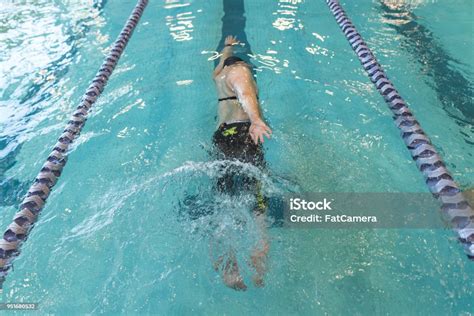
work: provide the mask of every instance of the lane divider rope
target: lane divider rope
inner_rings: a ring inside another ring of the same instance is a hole
[[[14,258],[19,255],[21,245],[26,239],[44,206],[52,188],[56,183],[66,163],[69,149],[72,143],[78,136],[84,126],[89,111],[103,91],[125,48],[146,7],[148,0],[139,0],[136,5],[122,30],[93,80],[87,89],[79,105],[71,117],[49,156],[28,191],[26,196],[20,205],[20,210],[13,216],[13,221],[8,227],[0,240],[0,288],[1,288]]]
[[[451,175],[442,159],[401,96],[388,78],[378,61],[337,0],[325,0],[340,27],[373,83],[384,98],[393,114],[396,126],[400,129],[402,137],[410,153],[418,168],[424,176],[429,189],[434,196],[442,203],[441,209],[446,220],[450,222],[464,248],[467,256],[474,261],[474,212]]]

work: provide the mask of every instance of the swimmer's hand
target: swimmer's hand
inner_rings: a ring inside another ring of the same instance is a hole
[[[225,45],[234,46],[232,45],[237,45],[239,42],[235,36],[230,35],[226,37],[225,41]]]
[[[257,145],[259,141],[263,144],[264,142],[264,136],[266,136],[269,140],[273,131],[261,120],[259,120],[257,121],[252,122],[249,131],[250,135],[255,144]]]

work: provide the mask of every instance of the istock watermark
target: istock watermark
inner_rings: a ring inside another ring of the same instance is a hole
[[[440,229],[450,227],[445,222],[440,211],[440,203],[429,193],[304,193],[284,196],[283,226],[295,228],[344,228],[389,228]]]
[[[322,201],[309,201],[309,202],[303,199],[299,198],[290,198],[290,210],[332,210],[330,206],[330,205],[332,201],[328,201],[325,197]]]

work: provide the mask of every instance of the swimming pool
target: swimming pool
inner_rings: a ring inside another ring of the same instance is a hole
[[[188,195],[197,195],[210,206],[220,210],[219,219],[228,239],[234,239],[244,253],[255,237],[251,225],[232,225],[235,218],[247,219],[245,200],[209,200],[206,190],[218,167],[209,159],[210,139],[215,127],[216,98],[211,76],[216,47],[221,38],[222,3],[213,1],[151,1],[104,93],[98,101],[56,187],[6,283],[2,301],[38,302],[45,312],[146,313],[251,314],[394,313],[405,312],[442,314],[472,312],[474,266],[466,260],[450,230],[309,230],[269,229],[272,242],[266,288],[235,292],[224,287],[209,262],[209,221],[183,222],[178,212]],[[424,182],[402,143],[385,104],[371,84],[324,2],[281,1],[246,1],[246,35],[253,51],[263,111],[274,131],[274,139],[265,145],[270,172],[265,190],[278,194],[289,192],[427,192]],[[26,5],[10,4],[2,11],[0,128],[1,223],[7,224],[89,82],[136,2],[44,2]],[[472,61],[468,52],[472,52],[472,3],[460,0],[456,5],[419,1],[406,6],[366,1],[342,3],[443,156],[461,187],[469,190],[474,182],[473,156]]]

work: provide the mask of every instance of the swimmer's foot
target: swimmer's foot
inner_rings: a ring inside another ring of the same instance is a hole
[[[264,287],[265,283],[264,285],[263,275],[255,274],[252,278],[252,280],[255,286],[260,288]]]
[[[215,262],[214,261],[213,267],[216,272],[218,272],[221,265],[224,259],[224,256],[219,256]]]
[[[264,286],[264,282],[263,278],[266,271],[266,264],[267,256],[269,249],[268,244],[264,243],[263,249],[259,250],[255,249],[251,257],[252,266],[254,267],[256,272],[252,279],[255,286],[259,287],[263,287]]]
[[[254,267],[256,272],[252,279],[253,282],[256,287],[263,287],[264,285],[264,280],[263,280],[266,269],[265,264],[266,258],[260,254],[255,254],[251,256],[252,264],[253,268]]]
[[[224,268],[223,273],[223,280],[226,285],[232,289],[240,291],[240,290],[244,291],[248,288],[247,287],[243,281],[243,279],[240,274],[236,259],[234,256],[230,256],[227,261]]]

